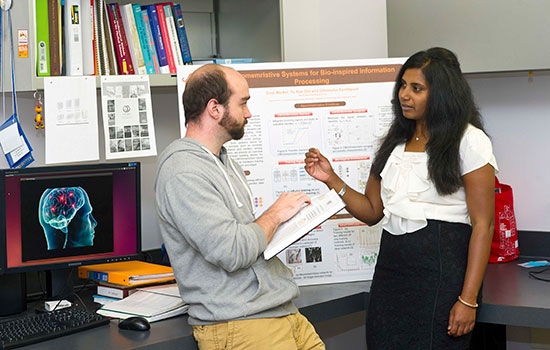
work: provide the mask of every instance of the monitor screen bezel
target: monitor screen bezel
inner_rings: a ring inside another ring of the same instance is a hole
[[[62,269],[94,264],[115,262],[133,260],[139,259],[141,255],[141,166],[140,162],[126,162],[124,163],[108,163],[77,165],[65,165],[32,167],[21,169],[0,169],[0,275],[4,274]],[[71,172],[96,171],[107,170],[107,171],[119,169],[126,167],[131,167],[136,169],[136,225],[137,230],[136,245],[136,253],[109,257],[105,257],[89,259],[83,258],[82,260],[40,264],[28,266],[8,267],[7,263],[6,226],[6,177],[17,175],[26,176],[36,174],[44,174],[58,172],[70,173]]]

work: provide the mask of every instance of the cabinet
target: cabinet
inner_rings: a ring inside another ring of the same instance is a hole
[[[404,1],[400,0],[387,0],[388,36],[389,57],[407,57],[420,50],[435,46],[442,46],[450,49],[456,53],[461,63],[462,70],[468,73],[550,69],[550,43],[547,39],[550,35],[550,22],[547,17],[550,12],[550,2],[542,0],[523,1],[497,0],[465,0],[461,1],[443,0],[439,1],[427,0]]]

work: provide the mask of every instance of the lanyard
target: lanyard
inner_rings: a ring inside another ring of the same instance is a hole
[[[7,11],[2,11],[2,14],[0,16],[0,61],[1,59],[0,68],[0,83],[2,91],[3,111],[3,120],[6,120],[6,105],[5,100],[4,77],[4,48],[3,41],[5,33],[4,26],[5,22],[3,20],[4,12],[7,12],[8,26],[8,32],[10,47],[9,45],[10,51],[11,77],[13,102],[12,103],[12,115],[17,116],[17,95],[15,82],[14,67],[14,56],[13,33],[11,17],[11,10],[8,9]]]

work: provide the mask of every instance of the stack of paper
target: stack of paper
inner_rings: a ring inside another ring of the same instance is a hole
[[[137,289],[136,292],[121,300],[109,303],[100,308],[96,313],[109,317],[125,319],[129,317],[140,316],[152,322],[183,314],[187,311],[188,305],[181,299],[176,283],[172,284]]]
[[[278,254],[293,243],[300,239],[339,211],[345,207],[345,203],[332,188],[330,191],[312,198],[311,199],[311,204],[303,207],[296,215],[286,222],[279,226],[264,252],[264,258],[267,260]]]

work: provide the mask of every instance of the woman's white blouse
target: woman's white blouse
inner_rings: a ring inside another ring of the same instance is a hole
[[[386,164],[381,174],[381,196],[384,206],[384,217],[381,224],[385,230],[395,235],[399,235],[416,231],[427,226],[427,219],[470,224],[466,200],[465,191],[463,187],[453,194],[442,196],[438,194],[435,186],[429,178],[427,166],[427,154],[423,152],[405,152],[405,142],[395,147],[388,159]],[[459,150],[461,162],[461,176],[480,168],[488,163],[498,172],[496,160],[493,154],[491,141],[485,133],[476,127],[469,125],[466,130],[461,141]]]

